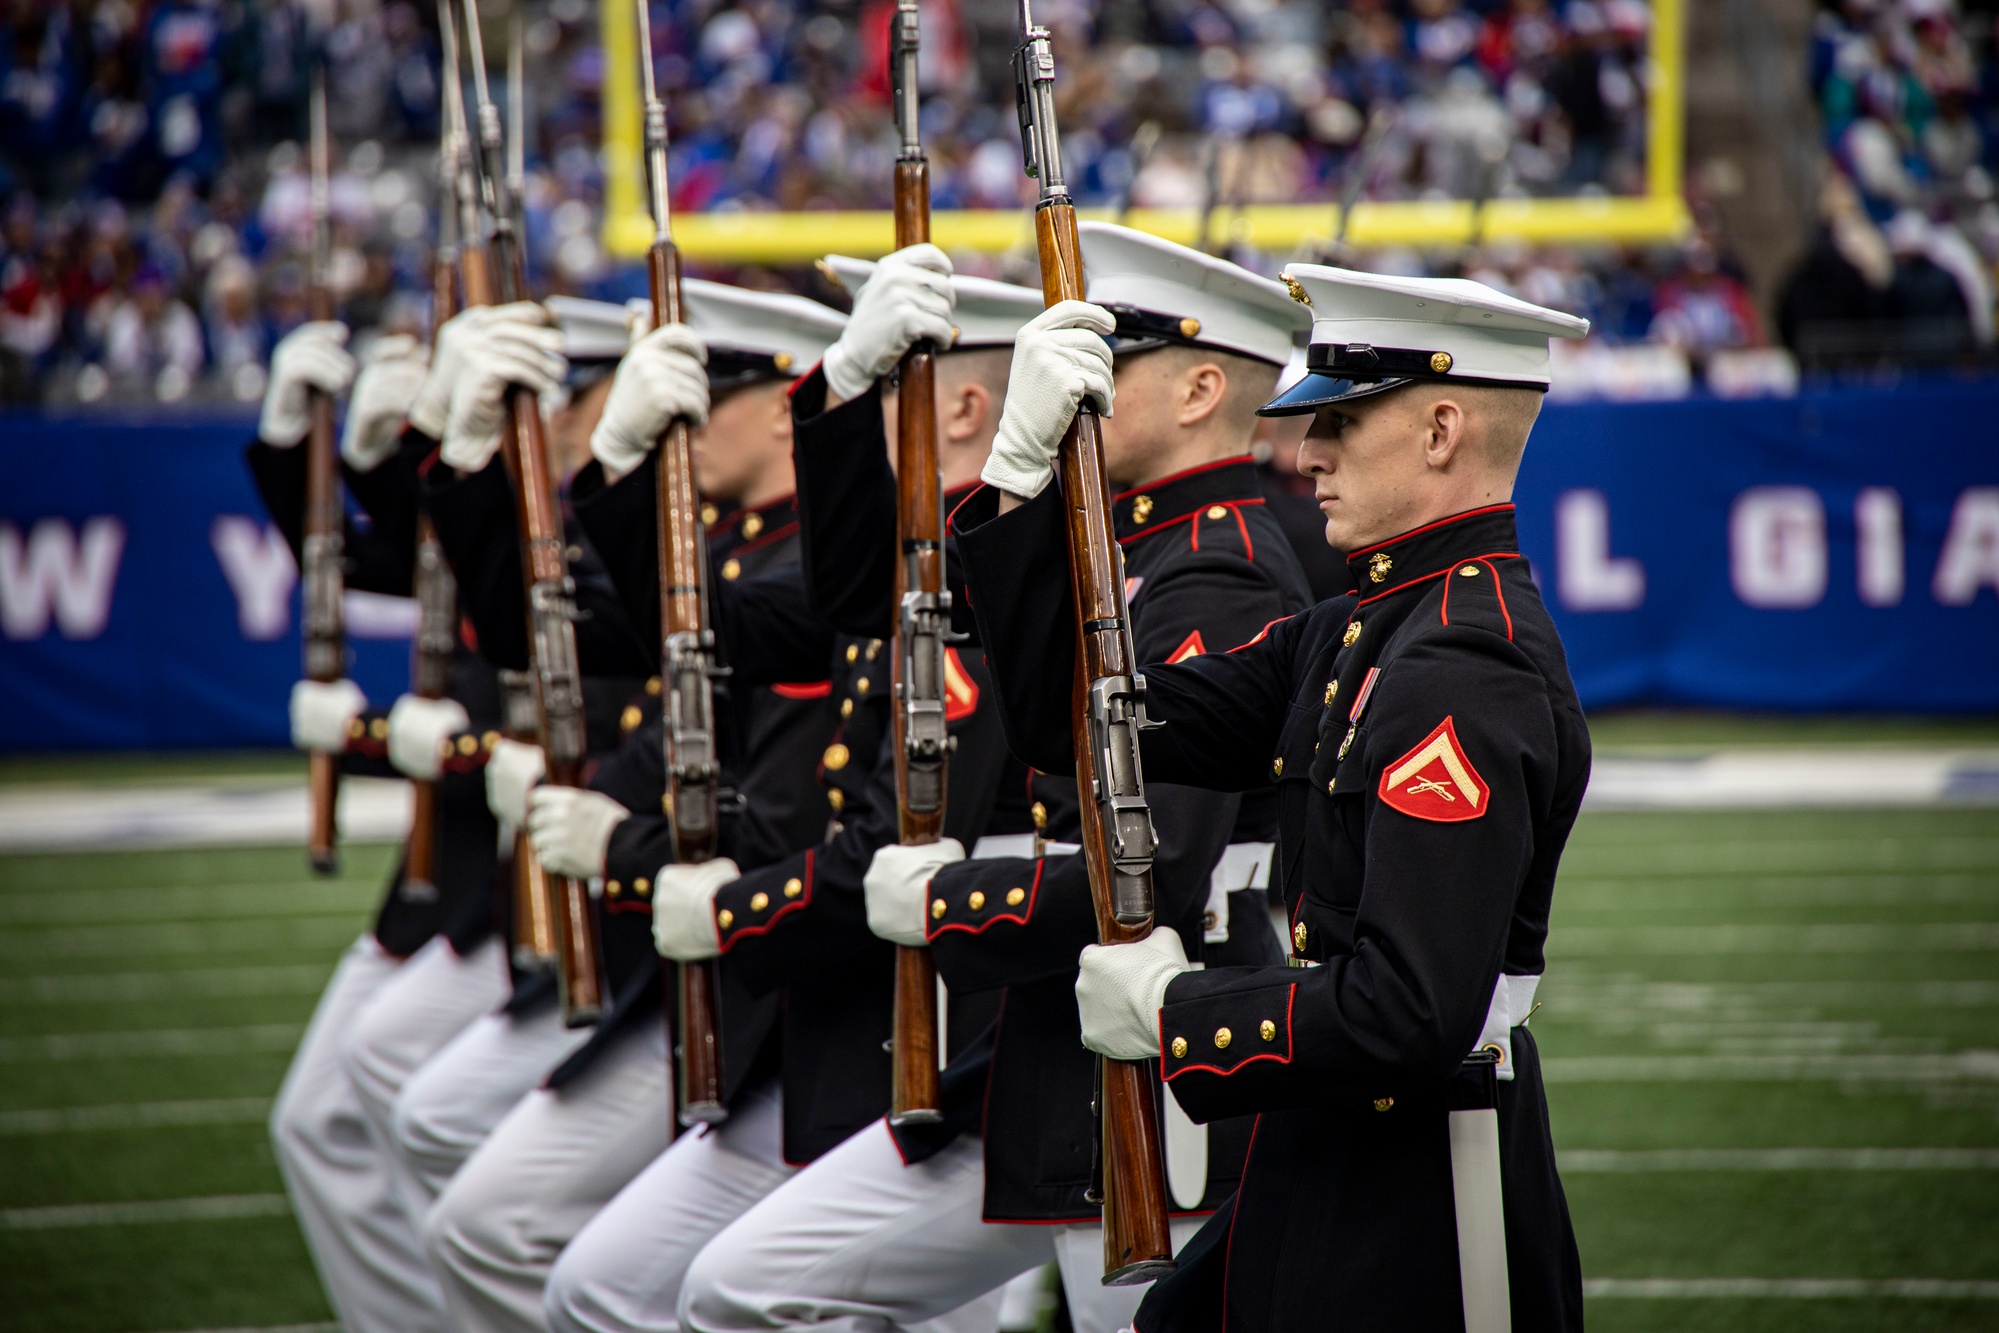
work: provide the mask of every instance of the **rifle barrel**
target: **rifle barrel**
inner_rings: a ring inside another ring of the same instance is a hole
[[[310,419],[306,457],[306,491],[302,550],[304,675],[313,682],[330,683],[344,676],[343,576],[344,518],[339,494],[333,398],[317,389],[308,391]],[[331,264],[330,149],[324,70],[315,69],[311,91],[310,196],[312,234],[307,313],[314,322],[332,320],[335,312],[329,277]],[[340,771],[337,754],[314,750],[309,759],[308,861],[316,874],[336,874],[338,867],[336,812]]]

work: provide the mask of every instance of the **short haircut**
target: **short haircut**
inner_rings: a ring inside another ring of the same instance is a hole
[[[1239,425],[1246,436],[1256,425],[1255,412],[1274,395],[1281,368],[1256,358],[1203,346],[1186,346],[1170,343],[1154,351],[1141,354],[1166,358],[1173,374],[1179,374],[1203,364],[1212,363],[1219,367],[1227,378],[1227,389],[1219,410],[1223,419]]]
[[[1009,346],[982,346],[947,353],[937,359],[943,386],[971,381],[979,382],[999,401],[1004,400],[1009,380],[1013,348]]]
[[[1544,394],[1537,389],[1484,385],[1452,387],[1451,394],[1462,399],[1483,423],[1483,448],[1488,463],[1496,470],[1510,477],[1516,474],[1528,439],[1542,405]]]

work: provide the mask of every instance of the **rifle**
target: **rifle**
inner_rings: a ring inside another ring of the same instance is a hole
[[[713,859],[718,845],[720,768],[716,740],[713,681],[718,676],[709,608],[707,539],[694,477],[689,422],[681,418],[669,423],[658,447],[659,565],[665,719],[666,810],[673,830],[676,862],[693,865]],[[723,1099],[719,1005],[713,964],[702,961],[679,963],[668,1016],[670,1031],[677,1013],[676,1060],[677,1119],[680,1126],[721,1123],[729,1114]],[[644,100],[644,142],[649,202],[656,232],[646,260],[655,327],[683,321],[680,256],[671,234],[667,111],[657,92],[652,57],[648,0],[636,0]]]
[[[491,305],[493,298],[491,273],[481,235],[478,184],[464,108],[455,21],[448,0],[438,0],[444,56],[445,107],[450,157],[440,163],[440,176],[448,175],[454,182],[453,199],[458,215],[457,227],[460,274],[466,308]],[[547,973],[556,967],[555,915],[546,875],[535,859],[525,829],[515,829],[513,845],[513,966],[526,973]],[[499,674],[503,695],[504,729],[510,739],[535,744],[538,732],[533,673],[502,670]],[[503,457],[517,488],[516,461],[512,451]]]
[[[302,551],[304,675],[310,680],[328,684],[344,676],[343,592],[344,516],[339,494],[332,397],[316,389],[308,391],[311,419],[306,452],[306,489]],[[310,154],[312,235],[307,317],[315,321],[333,320],[335,314],[329,280],[331,259],[330,146],[323,65],[314,71],[310,107]],[[313,872],[328,876],[338,871],[336,808],[340,771],[337,753],[313,750],[309,758],[309,800],[308,859]]]
[[[521,384],[507,390],[508,424],[501,443],[515,486],[536,707],[537,737],[545,757],[547,782],[580,788],[586,741],[575,633],[574,583],[567,571],[563,522],[554,494],[547,441],[536,394]],[[477,104],[479,177],[489,217],[488,248],[497,297],[504,304],[526,299],[525,263],[515,197],[507,181],[505,138],[499,110],[489,95],[476,0],[465,0],[464,15]],[[547,897],[555,906],[554,941],[565,1025],[572,1028],[593,1025],[604,1013],[604,991],[596,918],[585,884],[566,876],[547,875]]]
[[[944,706],[945,642],[949,629],[950,594],[944,589],[942,507],[935,404],[935,348],[925,339],[907,350],[899,365],[898,427],[896,592],[900,609],[893,662],[895,692],[899,705],[894,714],[899,841],[906,844],[935,844],[943,828],[947,756],[951,747]],[[940,1120],[937,981],[934,961],[927,948],[896,947],[891,1123],[934,1123]],[[901,141],[894,179],[895,243],[898,249],[930,240],[929,163],[920,141],[918,66],[920,27],[917,0],[898,0],[889,24],[896,121]]]
[[[1094,801],[1096,817],[1083,819],[1083,846],[1100,944],[1135,942],[1149,934],[1153,921],[1151,870],[1155,839],[1143,786],[1137,734],[1146,724],[1143,677],[1137,674],[1119,548],[1113,539],[1099,419],[1086,402],[1061,445],[1058,474],[1068,514],[1068,540],[1079,659],[1072,713],[1078,792]],[[1105,1286],[1150,1282],[1173,1268],[1155,1103],[1156,1079],[1146,1062],[1100,1059],[1097,1104],[1105,1236]],[[1085,282],[1074,208],[1063,174],[1053,100],[1054,64],[1049,32],[1033,23],[1028,0],[1019,0],[1022,40],[1013,57],[1026,174],[1040,183],[1034,225],[1046,302],[1085,298]]]

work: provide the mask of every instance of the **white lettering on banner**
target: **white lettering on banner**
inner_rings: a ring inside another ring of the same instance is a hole
[[[343,594],[343,626],[348,636],[358,639],[411,639],[415,634],[420,614],[417,603],[413,598],[347,588]]]
[[[1970,605],[1982,587],[1990,586],[1999,591],[1999,487],[1976,487],[1965,490],[1956,502],[1932,585],[1936,600],[1946,605]]]
[[[1858,595],[1863,604],[1877,608],[1900,604],[1905,592],[1905,564],[1901,500],[1896,490],[1886,487],[1866,487],[1857,494],[1854,507]]]
[[[1645,598],[1645,570],[1634,557],[1613,557],[1610,553],[1609,511],[1607,501],[1601,491],[1581,489],[1563,492],[1556,505],[1558,590],[1563,606],[1576,611],[1620,611],[1638,608]]]
[[[42,638],[53,619],[64,639],[88,640],[102,635],[108,620],[126,530],[115,517],[99,516],[84,522],[80,542],[68,520],[45,518],[34,524],[25,541],[13,523],[0,523],[0,628],[9,640],[26,641]]]
[[[1747,489],[1737,497],[1730,514],[1731,577],[1735,592],[1746,605],[1767,609],[1799,609],[1817,605],[1826,594],[1828,562],[1824,505],[1817,492],[1805,486],[1772,486]]]
[[[296,563],[281,531],[243,515],[221,515],[211,525],[211,545],[237,601],[240,632],[250,641],[269,641],[284,637],[290,626],[290,599],[297,577]]]

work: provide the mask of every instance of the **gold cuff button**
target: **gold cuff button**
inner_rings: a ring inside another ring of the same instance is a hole
[[[660,676],[653,676],[646,681],[645,692],[650,696],[657,696],[661,694],[663,687],[663,682]]]
[[[495,748],[501,738],[500,734],[496,731],[486,731],[479,739],[479,745],[488,750]],[[461,740],[461,752],[468,754],[472,752]]]
[[[1014,887],[1009,890],[1006,896],[1006,901],[1009,906],[1019,906],[1024,900],[1026,895],[1024,889],[1020,887]]]
[[[446,738],[439,743],[439,755],[441,759],[449,759],[455,754],[457,748],[450,739]],[[464,739],[470,740],[472,738],[468,737]]]
[[[1259,1027],[1259,1034],[1266,1043],[1274,1040],[1277,1029],[1273,1020],[1263,1020]]]
[[[724,562],[720,570],[721,576],[724,580],[733,581],[741,575],[741,566],[740,561],[732,557]]]
[[[1232,1033],[1228,1027],[1221,1027],[1216,1030],[1213,1040],[1217,1049],[1226,1049],[1232,1041]]]
[[[975,912],[982,910],[986,902],[986,898],[983,892],[975,890],[968,896],[967,903],[970,909]]]
[[[734,919],[733,912],[727,909],[718,912],[717,921],[721,929],[726,931],[732,926]]]
[[[649,878],[639,877],[634,880],[632,884],[633,891],[642,897],[650,893],[651,886]]]
[[[934,899],[931,905],[931,915],[933,919],[941,919],[946,913],[948,909],[946,901],[942,898]]]
[[[768,894],[760,891],[751,896],[749,904],[751,911],[761,913],[768,907],[769,899]]]
[[[621,885],[619,881],[614,880],[606,881],[605,888],[606,894],[610,896],[617,896],[621,891]]]
[[[389,729],[386,719],[378,718],[369,723],[369,734],[376,739],[386,739]]]
[[[1188,1043],[1184,1037],[1176,1037],[1171,1041],[1170,1049],[1172,1056],[1177,1059],[1185,1057],[1189,1049]]]
[[[479,743],[468,734],[459,738],[458,747],[460,753],[467,756],[472,755],[479,747]],[[495,734],[493,744],[497,743],[497,738]],[[491,744],[486,747],[491,749]]]
[[[796,877],[787,880],[783,888],[783,894],[788,899],[796,899],[802,892],[802,881]]]

